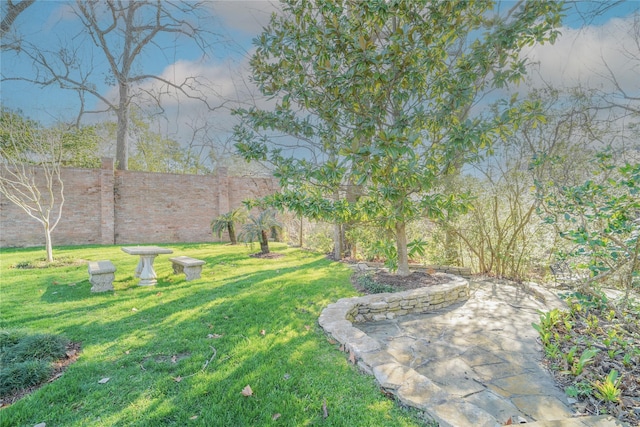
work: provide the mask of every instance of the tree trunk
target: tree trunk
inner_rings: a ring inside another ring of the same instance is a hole
[[[337,224],[334,224],[334,260],[341,260],[342,258],[342,239],[341,226],[339,223],[335,223]]]
[[[47,262],[51,262],[54,260],[53,255],[51,232],[51,231],[48,223],[44,223],[45,239],[46,256]]]
[[[234,226],[232,222],[229,222],[227,225],[229,237],[230,241],[232,245],[236,245],[237,244],[237,240]]]
[[[268,238],[266,230],[262,230],[261,233],[261,237],[260,244],[262,254],[266,254],[270,253],[268,242]]]
[[[396,224],[396,244],[397,248],[398,264],[397,274],[401,276],[406,276],[410,274],[408,263],[407,239],[406,234],[406,225],[404,221],[397,221]]]
[[[300,217],[299,242],[300,248],[304,247],[303,246],[303,217],[301,214]]]
[[[121,83],[119,89],[119,94],[120,98],[119,107],[117,111],[117,135],[116,156],[117,170],[128,170],[128,165],[129,137],[128,133],[129,123],[129,107],[128,103],[129,91],[129,86],[125,83]]]

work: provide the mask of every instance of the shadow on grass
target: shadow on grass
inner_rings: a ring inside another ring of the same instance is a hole
[[[346,286],[336,286],[335,279],[344,282],[348,275],[342,267],[335,268],[324,258],[302,256],[272,260],[248,260],[245,254],[203,256],[197,257],[206,261],[202,279],[186,282],[184,276],[171,275],[169,261],[156,266],[160,282],[154,287],[139,287],[131,274],[116,282],[116,293],[91,294],[88,281],[54,294],[60,285],[51,285],[42,296],[42,302],[62,304],[54,319],[71,339],[83,341],[83,351],[79,360],[64,376],[10,409],[7,422],[19,425],[45,421],[49,424],[108,425],[271,425],[275,414],[285,414],[279,425],[299,425],[321,423],[325,398],[335,425],[365,425],[362,415],[375,410],[385,414],[393,408],[375,392],[376,388],[369,379],[355,381],[356,372],[326,339],[316,322],[322,308],[345,294]],[[239,393],[248,384],[255,391],[252,397],[244,397]],[[47,419],[38,420],[37,408],[46,408]],[[38,315],[22,319],[27,324],[44,318]],[[244,273],[241,268],[248,262],[255,270]],[[104,376],[111,378],[106,384],[97,384]],[[191,255],[187,249],[176,254]],[[132,259],[130,272],[136,267]]]

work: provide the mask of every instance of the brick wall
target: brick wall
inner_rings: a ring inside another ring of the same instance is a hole
[[[215,175],[191,175],[163,174],[113,170],[113,160],[104,158],[102,169],[63,169],[62,176],[65,187],[65,199],[62,219],[53,233],[54,246],[60,245],[201,242],[214,241],[209,225],[212,219],[241,205],[243,200],[272,193],[277,190],[277,182],[274,178],[228,177],[227,170],[223,168]],[[42,226],[9,200],[0,194],[0,247],[44,246]],[[36,178],[42,183],[42,177],[36,173]]]

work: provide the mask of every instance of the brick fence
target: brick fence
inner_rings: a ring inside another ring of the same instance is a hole
[[[216,240],[210,231],[210,223],[212,219],[241,205],[243,200],[259,197],[278,191],[277,179],[271,178],[242,177],[228,176],[227,168],[220,168],[215,175],[187,175],[154,173],[113,170],[113,159],[103,159],[102,169],[88,169],[66,168],[62,170],[65,199],[62,218],[52,235],[54,245],[158,243],[207,242]],[[44,246],[42,225],[0,194],[0,247]],[[36,171],[36,182],[42,182],[42,176]]]

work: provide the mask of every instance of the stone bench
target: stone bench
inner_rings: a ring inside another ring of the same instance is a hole
[[[101,260],[99,261],[93,261],[89,262],[88,266],[89,280],[92,285],[91,290],[93,292],[101,292],[114,290],[112,283],[115,277],[116,268],[110,260]]]
[[[186,276],[186,281],[190,281],[192,280],[199,279],[201,276],[202,267],[205,263],[205,261],[192,258],[185,256],[180,256],[169,259],[172,263],[174,273],[177,274],[184,273]]]

